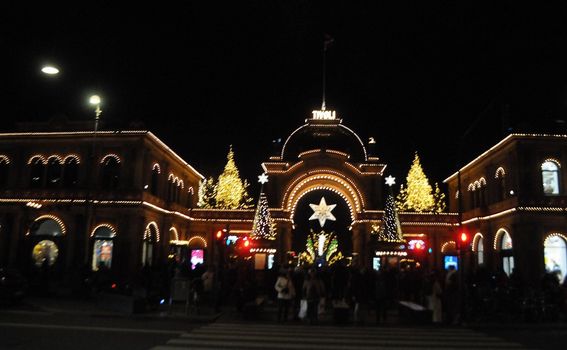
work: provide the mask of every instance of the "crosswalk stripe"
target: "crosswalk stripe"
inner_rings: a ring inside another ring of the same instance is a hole
[[[354,350],[387,349],[423,349],[430,348],[453,349],[457,348],[465,350],[480,349],[517,349],[523,347],[517,343],[509,342],[468,329],[460,328],[439,328],[363,327],[351,328],[347,327],[294,325],[244,324],[219,323],[207,325],[169,340],[167,344],[155,347],[150,350],[180,350],[189,349],[193,350],[228,349],[232,350],[241,349],[278,349],[341,350],[349,349]]]
[[[322,336],[327,341],[333,341],[340,340],[346,336],[362,336],[366,339],[374,341],[393,339],[398,339],[405,336],[410,336],[410,334],[405,335],[391,334],[361,334],[361,333],[349,335],[344,333],[343,334],[329,335],[322,335],[318,333],[313,333],[309,334],[301,334],[301,337],[307,341],[318,341]],[[259,337],[268,338],[271,340],[285,340],[290,338],[300,336],[291,332],[279,333],[268,333],[255,331],[245,332],[246,331],[240,332],[222,331],[222,338],[232,338],[241,339],[244,337]],[[200,338],[213,338],[217,336],[219,332],[202,331],[198,330],[191,333],[181,335],[182,338],[191,338],[195,339]],[[479,333],[465,336],[451,335],[447,335],[441,336],[445,341],[452,340],[475,340],[479,339]],[[419,339],[425,341],[439,339],[439,335],[431,335],[427,336],[419,336]],[[486,336],[481,338],[483,339],[497,341],[501,341],[499,338]]]

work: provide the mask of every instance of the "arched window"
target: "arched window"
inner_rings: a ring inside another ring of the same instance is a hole
[[[28,233],[28,235],[35,236],[46,237],[33,246],[32,257],[35,266],[40,267],[46,264],[50,266],[54,265],[57,259],[59,251],[57,245],[53,240],[57,237],[63,236],[66,231],[65,227],[61,221],[57,217],[49,216],[44,216],[35,220],[30,226]]]
[[[167,201],[170,202],[173,200],[174,185],[175,181],[173,176],[171,173],[168,177],[167,192]]]
[[[482,237],[478,240],[477,247],[477,263],[480,265],[484,263],[484,240]]]
[[[159,166],[155,166],[158,164],[155,164],[152,170],[151,180],[150,189],[151,193],[155,196],[159,195],[158,194],[158,182],[159,178],[160,170]]]
[[[469,200],[470,198],[470,202],[469,202],[471,210],[475,208],[476,206],[476,202],[475,187],[473,183],[470,183],[467,189],[470,195]]]
[[[551,234],[544,240],[544,257],[546,272],[556,274],[561,284],[563,282],[567,273],[567,253],[566,236],[559,234]]]
[[[7,184],[7,182],[9,174],[9,166],[10,162],[9,158],[3,155],[0,155],[0,187],[5,187]]]
[[[552,160],[546,160],[541,166],[542,177],[543,187],[543,191],[544,195],[560,195],[559,170],[559,164]]]
[[[31,167],[30,176],[31,184],[30,182],[30,187],[34,188],[38,188],[43,186],[43,181],[44,177],[45,167],[43,160],[39,157],[35,157],[29,163]]]
[[[47,187],[56,187],[61,183],[62,166],[59,159],[55,157],[51,157],[48,161],[47,168]]]
[[[65,187],[75,187],[78,183],[78,169],[79,171],[78,163],[78,159],[70,157],[65,160],[64,167],[64,171],[63,182]]]
[[[503,168],[500,167],[496,172],[495,176],[496,184],[496,201],[501,201],[505,200],[507,195],[506,186],[506,175],[503,169]]]
[[[487,205],[486,194],[486,181],[484,177],[482,177],[483,178],[480,178],[478,184],[479,182],[479,204],[481,207],[485,207]]]
[[[151,266],[155,261],[155,253],[156,243],[159,242],[159,231],[155,222],[152,222],[147,225],[145,229],[144,234],[142,245],[142,265],[146,265]]]
[[[105,157],[102,163],[103,170],[102,173],[102,185],[104,189],[109,189],[109,190],[118,188],[119,184],[120,176],[120,164],[118,160],[114,157]]]
[[[113,253],[114,239],[116,235],[116,230],[111,226],[106,224],[104,225],[100,225],[95,228],[92,234],[94,238],[93,252],[92,261],[92,270],[95,271],[102,267],[109,269],[111,268],[112,259]]]
[[[497,232],[495,240],[497,244],[496,248],[500,251],[502,262],[502,267],[504,272],[509,276],[513,272],[514,268],[513,246],[512,239],[509,233],[505,229],[501,229]]]

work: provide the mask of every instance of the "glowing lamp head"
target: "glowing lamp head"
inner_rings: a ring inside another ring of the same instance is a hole
[[[244,247],[249,247],[250,243],[248,240],[244,240]]]
[[[469,238],[467,233],[466,232],[462,232],[460,236],[460,239],[462,243],[467,243]]]
[[[223,232],[222,230],[218,230],[216,234],[216,238],[219,239],[221,239],[223,236]]]
[[[41,70],[44,74],[51,75],[56,75],[59,73],[59,69],[57,67],[50,65],[45,65],[47,66],[43,66]]]
[[[92,95],[89,99],[89,103],[93,105],[99,105],[101,103],[101,99],[100,96],[96,95]]]

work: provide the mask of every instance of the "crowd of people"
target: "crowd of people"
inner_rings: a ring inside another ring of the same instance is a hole
[[[399,301],[411,302],[426,307],[431,315],[431,322],[439,324],[457,324],[466,319],[472,321],[522,320],[527,321],[553,321],[567,318],[567,282],[561,283],[554,273],[545,274],[540,286],[523,286],[513,273],[509,276],[503,272],[495,273],[481,267],[462,277],[454,267],[440,271],[424,269],[415,265],[395,266],[384,266],[378,271],[358,266],[347,266],[346,260],[327,267],[315,268],[311,266],[283,267],[274,266],[271,270],[256,271],[250,261],[230,261],[222,266],[203,265],[199,264],[193,268],[185,262],[173,261],[166,267],[141,269],[140,284],[148,290],[148,295],[167,299],[171,292],[171,281],[175,278],[190,280],[192,288],[203,305],[208,305],[216,311],[229,307],[235,307],[238,312],[246,312],[246,306],[261,296],[277,304],[277,321],[303,320],[316,324],[323,313],[327,313],[340,322],[351,316],[355,323],[363,324],[373,318],[376,325],[388,322],[393,310],[399,307]],[[104,269],[100,269],[97,279],[104,281]]]

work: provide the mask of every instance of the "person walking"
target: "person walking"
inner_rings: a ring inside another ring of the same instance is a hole
[[[286,322],[288,318],[290,304],[295,295],[295,290],[292,278],[291,271],[286,272],[282,271],[277,279],[274,287],[277,292],[278,305],[278,309],[277,322]]]
[[[304,297],[307,299],[308,308],[307,306],[307,314],[310,324],[314,324],[317,323],[318,317],[318,307],[320,299],[324,294],[324,285],[318,277],[315,269],[311,269],[304,283],[302,288]]]

